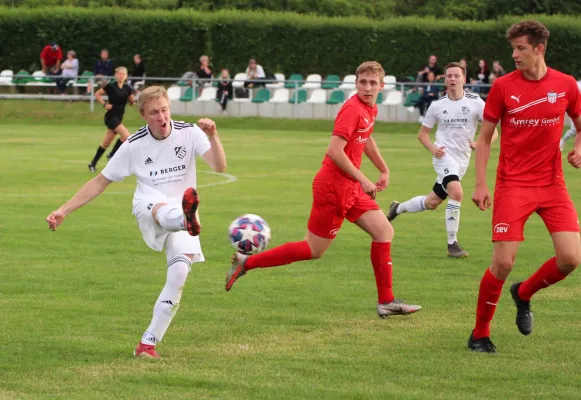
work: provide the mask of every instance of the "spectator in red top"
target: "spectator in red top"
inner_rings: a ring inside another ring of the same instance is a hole
[[[59,45],[55,42],[51,42],[50,44],[44,47],[40,55],[40,59],[42,68],[42,73],[50,75],[57,75],[60,70],[61,61],[63,57],[62,51]]]

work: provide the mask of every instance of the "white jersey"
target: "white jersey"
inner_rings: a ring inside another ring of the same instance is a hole
[[[446,158],[450,157],[461,166],[468,166],[471,154],[470,141],[474,140],[478,124],[482,121],[485,102],[479,96],[475,94],[465,92],[463,97],[458,100],[452,100],[446,95],[432,102],[422,122],[423,125],[431,129],[437,124],[436,139],[434,144],[438,147],[445,147]]]
[[[127,139],[102,171],[103,176],[112,181],[119,181],[131,175],[137,176],[137,185],[134,196],[134,205],[141,200],[158,197],[160,193],[172,201],[181,202],[184,190],[188,187],[196,187],[196,165],[195,158],[204,154],[211,148],[209,140],[205,134],[198,126],[184,122],[170,120],[171,130],[169,136],[162,140],[154,138],[146,125]]]

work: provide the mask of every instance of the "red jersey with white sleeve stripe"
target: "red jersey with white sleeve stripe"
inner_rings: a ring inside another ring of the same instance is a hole
[[[562,133],[566,112],[573,120],[581,116],[581,97],[575,78],[548,67],[546,75],[538,81],[527,80],[521,71],[515,71],[495,80],[486,102],[483,118],[493,123],[501,122],[500,156],[497,171],[497,185],[544,186],[563,181],[561,154],[559,143]]]
[[[377,105],[371,107],[362,102],[357,94],[348,99],[341,108],[335,120],[333,135],[342,137],[348,141],[344,149],[345,153],[356,168],[360,168],[365,146],[369,137],[372,133],[378,110]],[[327,172],[338,173],[344,177],[354,180],[337,166],[333,162],[328,156],[325,156],[321,170]]]

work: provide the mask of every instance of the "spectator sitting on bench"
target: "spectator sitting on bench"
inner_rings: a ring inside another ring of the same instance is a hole
[[[257,63],[255,59],[250,59],[248,66],[246,70],[247,79],[244,84],[244,88],[252,88],[258,86],[264,86],[264,82],[259,82],[266,77],[263,67]]]
[[[107,49],[102,49],[100,53],[100,58],[96,61],[94,69],[94,77],[114,76],[115,72],[113,61],[109,57],[109,53]],[[102,88],[108,84],[111,78],[103,78],[96,81],[99,87]],[[87,96],[91,93],[93,87],[90,80],[87,87]]]
[[[62,64],[62,70],[61,77],[56,79],[56,85],[61,95],[65,95],[66,91],[67,83],[71,80],[78,76],[78,69],[79,63],[74,50],[69,50],[67,53],[67,58]]]

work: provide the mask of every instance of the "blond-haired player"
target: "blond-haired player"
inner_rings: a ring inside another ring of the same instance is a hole
[[[199,200],[196,190],[196,156],[200,156],[215,172],[223,172],[227,168],[225,155],[214,121],[201,118],[196,125],[172,120],[167,92],[163,87],[151,86],[142,91],[139,100],[139,113],[148,124],[127,139],[101,173],[86,183],[72,198],[46,218],[50,229],[55,230],[70,213],[88,203],[100,194],[111,184],[131,175],[137,176],[137,186],[133,200],[133,211],[145,242],[152,250],[165,251],[167,258],[167,278],[166,283],[154,307],[152,319],[134,353],[138,356],[158,357],[155,347],[163,338],[179,306],[183,288],[192,262],[203,262],[204,258],[199,240],[200,226],[197,216]]]

